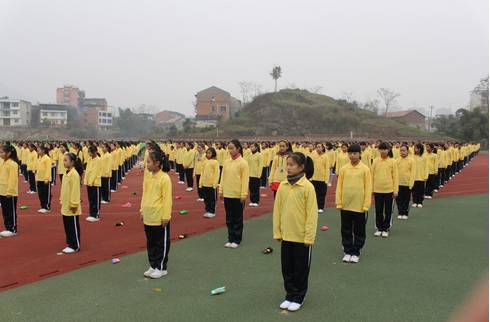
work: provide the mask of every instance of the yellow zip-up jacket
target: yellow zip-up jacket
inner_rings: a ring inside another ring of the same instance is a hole
[[[442,149],[438,149],[437,152],[437,164],[438,168],[445,168],[446,166],[444,160],[444,152]]]
[[[62,153],[60,150],[60,159],[58,165],[58,174],[66,174],[66,168],[64,166],[64,158],[68,153],[69,152]]]
[[[219,166],[223,166],[226,156],[227,152],[226,149],[220,149],[216,151],[217,153],[217,160],[219,164]]]
[[[200,156],[199,153],[197,153],[195,154],[194,171],[194,176],[197,175],[202,175],[202,173],[204,168],[204,164],[206,160],[206,156],[203,152]]]
[[[100,157],[96,156],[95,158],[89,157],[89,159],[87,159],[87,165],[84,176],[84,185],[89,186],[96,187],[100,187],[101,185],[101,180],[102,166]]]
[[[169,157],[170,162],[171,161],[174,161],[175,163],[176,153],[175,149],[172,150],[171,148],[168,153]]]
[[[218,161],[215,159],[206,159],[204,162],[203,170],[202,174],[200,178],[199,186],[200,188],[205,187],[210,187],[215,188],[218,186],[219,180],[219,176],[220,174]]]
[[[111,177],[112,175],[112,157],[111,153],[107,152],[107,153],[102,154],[101,161],[101,166],[100,164],[101,170],[101,177]]]
[[[393,157],[394,159],[398,159],[400,156],[400,148],[394,147],[392,149]]]
[[[389,193],[398,194],[399,186],[399,177],[397,164],[395,159],[387,157],[386,159],[379,157],[374,160],[372,166],[373,193]]]
[[[436,174],[438,171],[438,165],[437,158],[437,154],[433,153],[427,153],[426,157],[427,159],[428,174]]]
[[[317,151],[314,151],[311,155],[310,157],[312,158],[314,165],[314,173],[311,179],[313,181],[320,181],[326,183],[329,181],[330,171],[331,163],[330,165],[330,160],[326,152],[320,155],[319,155]]]
[[[28,172],[29,171],[36,171],[37,165],[38,155],[36,151],[34,149],[33,151],[29,151],[27,157],[27,163],[26,163]]]
[[[150,226],[158,226],[162,225],[162,220],[171,220],[172,204],[172,185],[170,177],[162,171],[158,171],[157,173],[151,173],[144,177],[143,188],[143,193],[140,211],[143,217],[144,224]]]
[[[184,168],[190,168],[188,169],[194,168],[195,164],[194,165],[195,161],[196,151],[192,149],[191,150],[187,150],[183,153],[183,157],[182,162]]]
[[[341,168],[345,165],[350,163],[350,160],[347,152],[343,153],[345,152],[340,151],[337,155],[336,164],[336,174],[338,174]]]
[[[408,186],[410,190],[411,189],[412,189],[414,184],[415,178],[415,162],[413,158],[408,156],[404,158],[400,156],[396,161],[398,169],[399,179],[399,186]]]
[[[286,180],[281,183],[277,192],[274,204],[273,215],[273,238],[293,242],[305,244],[314,244],[317,230],[318,212],[315,190],[312,184],[304,176],[292,185]]]
[[[66,173],[63,177],[60,195],[61,209],[61,214],[65,216],[70,216],[81,215],[80,190],[80,177],[77,171],[73,168]],[[70,208],[77,208],[74,214],[70,210]]]
[[[333,150],[327,150],[326,153],[329,159],[330,166],[332,169],[336,161],[336,154],[335,150],[331,149]]]
[[[112,159],[112,169],[110,170],[118,170],[118,165],[119,167],[118,161],[120,157],[119,156],[119,150],[117,149],[113,149],[111,153]],[[146,161],[145,163],[145,168],[146,166]]]
[[[40,158],[38,158],[37,163],[37,168],[35,176],[36,181],[40,181],[46,183],[50,182],[52,178],[51,165],[51,160],[49,156],[48,155],[44,155]]]
[[[17,163],[10,159],[5,162],[2,158],[0,165],[0,196],[18,196],[18,187],[19,167]]]
[[[49,156],[51,160],[53,166],[55,166],[57,163],[59,156],[59,152],[56,148],[49,151]]]
[[[263,161],[261,152],[252,153],[250,152],[245,159],[248,163],[249,169],[249,176],[253,178],[260,178],[262,174],[263,165]]]
[[[274,182],[281,182],[287,179],[287,155],[282,155],[284,156],[278,155],[277,154],[273,157],[272,162],[272,164],[270,173],[269,178],[269,184],[273,183]]]
[[[221,195],[222,193],[225,198],[246,198],[248,194],[249,182],[249,170],[248,163],[240,156],[234,160],[232,159],[228,159],[224,161],[219,190]]]
[[[339,209],[361,213],[368,211],[371,205],[372,186],[371,173],[369,168],[361,162],[354,166],[350,162],[339,170],[339,174],[336,191],[336,207]]]
[[[83,160],[88,163],[89,161],[90,163],[90,159],[91,159],[88,152],[88,148],[87,146],[83,146],[82,148]]]
[[[361,162],[365,164],[366,166],[371,167],[372,154],[371,153],[369,149],[368,151],[367,147],[361,154]]]
[[[415,167],[415,181],[426,181],[428,177],[428,171],[427,158],[424,156],[414,155]]]
[[[184,153],[186,149],[184,148],[177,148],[176,151],[176,163],[178,164],[182,164],[183,162],[183,153]]]
[[[263,165],[264,167],[268,167],[270,165],[271,159],[271,149],[269,148],[267,148],[262,150]]]

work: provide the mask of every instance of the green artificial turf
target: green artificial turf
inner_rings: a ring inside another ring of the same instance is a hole
[[[488,270],[488,195],[438,199],[426,202],[426,208],[411,210],[411,220],[401,222],[395,218],[391,236],[388,240],[372,237],[374,217],[372,209],[367,229],[368,237],[359,265],[341,263],[340,222],[337,211],[329,209],[320,217],[319,226],[326,224],[331,228],[325,232],[319,230],[313,252],[309,291],[304,307],[297,313],[284,314],[277,308],[284,296],[280,266],[280,244],[271,239],[271,216],[267,215],[246,222],[243,245],[237,250],[224,249],[225,230],[221,229],[174,243],[170,252],[169,275],[160,280],[146,280],[141,275],[148,267],[145,252],[121,258],[121,263],[113,265],[110,261],[5,292],[0,294],[0,321],[19,321],[136,321],[353,321],[444,321]],[[217,296],[209,296],[210,289],[226,285],[227,293]],[[273,247],[274,253],[267,255],[260,253],[267,246]],[[222,216],[214,220],[223,220]]]

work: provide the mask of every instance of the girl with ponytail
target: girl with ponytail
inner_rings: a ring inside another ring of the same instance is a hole
[[[15,147],[7,143],[0,148],[0,200],[2,211],[5,229],[4,231],[0,232],[0,237],[9,237],[14,236],[17,232],[17,214],[18,182],[19,161]]]

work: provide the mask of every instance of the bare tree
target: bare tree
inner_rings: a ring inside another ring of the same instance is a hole
[[[363,104],[362,103],[362,108],[364,109],[375,113],[378,114],[379,108],[379,103],[380,103],[378,99],[373,99],[368,101]]]
[[[353,101],[353,93],[351,92],[343,92],[342,97],[342,99],[350,103],[354,102]]]
[[[396,98],[400,96],[400,94],[386,88],[381,88],[376,91],[382,100],[385,106],[385,110],[384,115],[386,116],[389,111],[393,106],[396,102]]]
[[[238,83],[241,89],[242,97],[242,102],[245,104],[249,101],[252,89],[253,89],[253,83],[244,81]]]
[[[252,99],[253,99],[258,96],[262,94],[263,92],[262,87],[263,86],[257,83],[252,83],[253,92],[253,96]]]
[[[277,83],[278,79],[282,76],[282,70],[280,66],[274,66],[272,72],[270,74],[273,79],[275,83],[274,91],[277,92]]]

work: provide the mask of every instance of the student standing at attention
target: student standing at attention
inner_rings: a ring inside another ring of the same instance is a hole
[[[428,169],[427,160],[424,154],[424,146],[420,143],[415,145],[414,151],[415,173],[414,186],[412,192],[412,200],[413,202],[412,207],[423,208],[424,193],[425,189],[425,183],[428,177]]]
[[[314,150],[310,155],[314,165],[314,172],[311,181],[315,189],[316,196],[317,202],[318,213],[324,213],[325,201],[329,179],[331,166],[330,159],[327,154],[325,146],[321,143],[317,143]]]
[[[227,248],[236,249],[240,244],[242,240],[243,226],[243,212],[248,193],[249,183],[249,168],[247,163],[242,157],[243,150],[239,141],[235,139],[229,143],[228,148],[231,158],[224,161],[220,183],[219,194],[224,197],[224,204],[226,215],[226,222],[228,230],[228,242],[223,245]]]
[[[388,143],[384,142],[379,144],[378,149],[381,156],[375,159],[372,165],[372,176],[374,197],[375,201],[376,221],[376,231],[373,235],[377,237],[381,236],[387,239],[392,222],[393,199],[397,197],[399,188],[398,168],[395,159],[389,157],[389,153],[390,147]]]
[[[198,144],[197,147],[197,153],[195,154],[195,158],[194,175],[196,179],[196,183],[198,195],[198,197],[197,201],[199,202],[203,202],[204,200],[204,193],[200,184],[200,179],[201,179],[204,166],[204,163],[206,159],[205,154],[205,145],[203,144]]]
[[[0,233],[0,237],[11,237],[17,234],[17,208],[18,188],[19,166],[20,161],[18,159],[16,150],[13,146],[8,144],[9,145],[3,145],[0,149],[0,201],[4,223],[5,230]]]
[[[90,222],[96,222],[100,220],[100,214],[101,196],[100,192],[101,182],[102,165],[97,150],[96,146],[91,145],[88,149],[87,165],[84,177],[84,183],[87,187],[87,192],[89,204],[89,216],[85,219]]]
[[[269,178],[269,184],[275,196],[277,190],[281,182],[285,180],[287,176],[286,168],[287,164],[287,157],[292,151],[292,146],[288,141],[284,140],[279,142],[279,150],[272,160],[272,164],[270,173]]]
[[[66,238],[67,247],[62,250],[63,253],[70,254],[80,251],[80,229],[79,218],[81,214],[80,189],[80,177],[83,173],[83,166],[80,161],[74,153],[69,153],[65,155],[63,160],[66,173],[63,177],[60,194],[61,210]]]
[[[258,207],[260,200],[260,182],[262,173],[263,165],[263,160],[261,151],[259,143],[253,143],[250,147],[250,152],[246,158],[249,166],[249,179],[250,201],[249,206],[254,207]]]
[[[50,209],[52,196],[51,193],[51,186],[52,164],[51,160],[49,156],[49,151],[47,147],[43,146],[38,148],[38,153],[39,157],[37,160],[36,172],[35,176],[37,185],[37,190],[40,202],[41,207],[37,212],[43,213],[47,213]]]
[[[336,192],[336,208],[340,210],[341,214],[341,226],[342,242],[344,253],[343,262],[358,263],[361,250],[364,245],[366,236],[366,231],[367,213],[370,207],[371,203],[372,185],[370,169],[364,164],[360,162],[361,147],[355,143],[348,148],[349,163],[340,169]]]
[[[141,202],[140,215],[143,222],[147,241],[147,248],[148,258],[150,266],[148,270],[144,272],[144,276],[154,279],[157,279],[167,275],[167,265],[170,246],[170,224],[172,208],[172,185],[171,180],[167,173],[170,169],[169,161],[163,152],[155,146],[156,150],[149,153],[146,167],[150,174],[144,177],[143,188],[143,193]]]
[[[216,198],[216,189],[218,185],[219,181],[220,173],[219,164],[217,160],[217,154],[215,149],[211,147],[206,152],[206,159],[204,163],[203,172],[201,177],[199,183],[204,195],[205,211],[204,218],[215,218]]]
[[[399,148],[400,153],[400,157],[396,160],[398,169],[399,177],[399,191],[396,200],[398,208],[398,219],[404,220],[408,220],[409,209],[409,205],[411,193],[411,189],[413,188],[415,176],[415,162],[412,157],[408,157],[408,145],[404,144]]]
[[[313,176],[313,160],[298,151],[288,156],[287,163],[287,179],[280,184],[275,200],[273,214],[273,238],[281,242],[281,260],[282,272],[286,294],[285,299],[280,305],[281,309],[294,312],[299,310],[303,304],[307,292],[312,250],[316,235],[318,216],[317,200],[314,187],[308,180]]]

